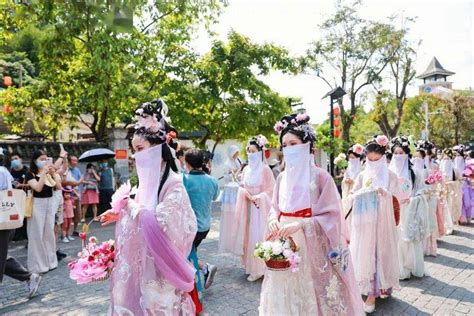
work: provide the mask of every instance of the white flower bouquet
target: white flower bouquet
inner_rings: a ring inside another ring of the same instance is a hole
[[[298,247],[291,237],[287,239],[282,238],[272,241],[265,241],[261,243],[257,243],[254,254],[255,256],[264,260],[268,268],[272,270],[287,270],[291,268],[292,272],[298,272],[298,265],[301,260],[298,254]]]

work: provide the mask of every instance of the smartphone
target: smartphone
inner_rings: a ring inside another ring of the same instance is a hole
[[[46,163],[48,166],[53,164],[53,158],[49,157],[48,157],[46,161],[48,161]]]
[[[60,152],[65,151],[63,145],[64,144],[59,144],[60,150]]]

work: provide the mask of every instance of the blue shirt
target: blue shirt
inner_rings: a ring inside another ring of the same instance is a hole
[[[189,174],[183,175],[183,182],[189,196],[193,210],[194,210],[197,220],[198,228],[198,232],[204,232],[210,230],[211,225],[212,201],[217,199],[219,191],[217,180],[202,171],[196,170],[191,170]]]
[[[82,175],[80,169],[77,167],[72,167],[74,168],[70,168],[70,173],[75,182],[80,180]],[[81,186],[78,186],[77,188],[78,192],[81,192]]]

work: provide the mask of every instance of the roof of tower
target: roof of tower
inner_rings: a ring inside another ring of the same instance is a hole
[[[454,74],[456,73],[447,70],[443,68],[443,67],[437,59],[438,58],[434,57],[433,58],[425,71],[425,72],[418,76],[416,77],[422,79],[434,76],[435,75],[449,76]]]

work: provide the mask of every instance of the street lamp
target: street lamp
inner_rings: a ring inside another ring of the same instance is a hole
[[[341,87],[338,87],[330,91],[325,95],[324,95],[322,99],[327,98],[325,97],[330,97],[330,132],[331,142],[330,163],[330,172],[331,176],[334,176],[334,122],[334,115],[333,108],[334,100],[337,100],[343,97],[346,93]]]

